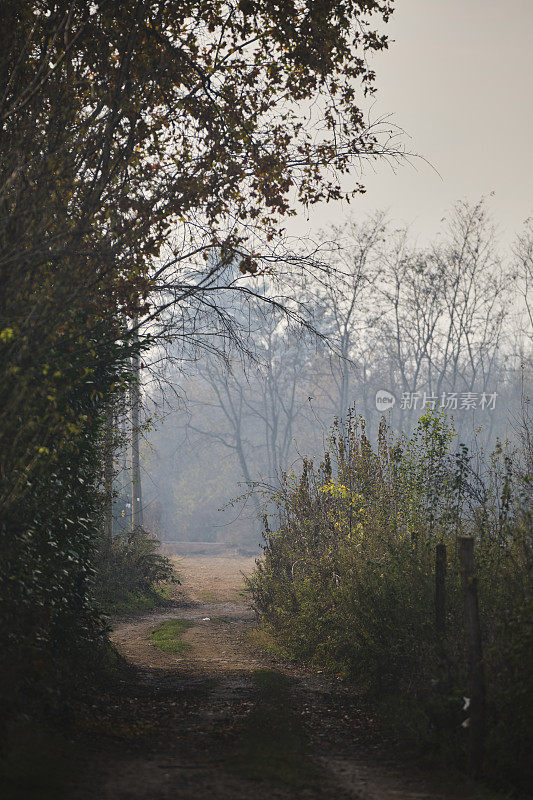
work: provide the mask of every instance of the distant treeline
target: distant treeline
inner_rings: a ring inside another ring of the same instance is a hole
[[[258,542],[260,509],[252,497],[220,514],[220,508],[255,482],[276,485],[300,453],[319,454],[333,417],[344,418],[350,406],[365,417],[367,437],[375,440],[382,415],[396,431],[410,432],[427,410],[443,411],[453,418],[458,435],[482,459],[488,457],[498,438],[514,440],[521,404],[533,388],[533,327],[529,294],[533,283],[533,235],[530,223],[519,233],[509,253],[500,250],[485,200],[475,204],[458,203],[434,243],[422,249],[413,244],[408,230],[398,230],[383,214],[324,232],[317,254],[324,270],[293,278],[294,295],[305,308],[309,328],[294,325],[283,311],[270,306],[233,305],[227,309],[245,336],[252,360],[211,336],[212,350],[184,373],[170,370],[166,377],[184,400],[147,434],[145,450],[147,514],[163,538],[200,539],[212,538]],[[264,277],[262,291],[266,297],[279,297],[281,290],[275,280]],[[156,390],[151,396],[161,410],[161,395]]]

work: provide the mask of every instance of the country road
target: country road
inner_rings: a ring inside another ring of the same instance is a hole
[[[86,727],[94,723],[94,734],[68,800],[197,800],[285,800],[329,798],[365,800],[451,800],[456,796],[429,786],[388,754],[376,723],[364,712],[354,689],[340,680],[304,670],[255,648],[250,634],[255,620],[242,593],[243,575],[253,570],[253,559],[221,557],[199,557],[180,560],[181,585],[177,607],[115,623],[111,638],[119,650],[136,669],[130,679],[124,680],[119,692],[109,693],[93,711],[94,719],[85,720]],[[182,634],[187,650],[178,654],[165,653],[150,642],[152,628],[167,620],[179,618],[193,624]]]

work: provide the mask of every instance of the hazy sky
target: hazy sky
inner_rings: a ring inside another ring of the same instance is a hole
[[[504,241],[509,241],[525,219],[533,214],[533,86],[533,0],[396,0],[396,9],[386,30],[392,40],[389,50],[374,57],[378,91],[372,113],[374,117],[391,112],[394,121],[406,131],[405,148],[424,156],[440,174],[421,160],[397,168],[396,175],[386,164],[365,173],[366,194],[349,205],[322,206],[311,211],[308,222],[302,214],[297,221],[298,232],[312,230],[353,213],[358,217],[377,208],[389,209],[394,220],[411,223],[421,242],[435,234],[447,209],[458,199],[478,200],[481,195],[495,192],[489,203]]]

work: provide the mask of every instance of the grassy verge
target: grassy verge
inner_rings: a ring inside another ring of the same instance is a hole
[[[164,652],[171,654],[182,654],[188,651],[191,647],[188,643],[183,641],[181,637],[185,631],[194,626],[192,621],[181,619],[174,619],[165,621],[152,630],[150,636],[152,645],[157,647]]]
[[[306,732],[299,717],[293,711],[293,704],[290,695],[288,678],[279,672],[267,670],[257,670],[253,675],[255,690],[255,704],[247,716],[232,745],[226,763],[229,769],[248,779],[269,781],[303,789],[316,787],[320,782],[323,773],[309,758]]]
[[[287,660],[291,660],[290,653],[276,639],[275,632],[266,622],[255,627],[246,633],[246,637],[251,645],[256,649],[262,652],[281,659]]]
[[[128,592],[114,599],[110,599],[100,604],[101,609],[104,614],[111,616],[134,614],[151,611],[159,607],[166,605],[172,605],[173,601],[174,583],[164,583],[148,591]]]

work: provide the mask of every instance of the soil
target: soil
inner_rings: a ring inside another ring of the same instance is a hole
[[[354,689],[342,680],[304,669],[254,648],[250,635],[255,619],[243,589],[243,575],[253,571],[253,558],[210,556],[181,558],[178,566],[182,583],[174,606],[141,617],[116,620],[110,637],[119,651],[135,669],[88,708],[79,724],[89,733],[79,772],[66,800],[244,800],[330,800],[452,800],[458,796],[436,786],[437,779],[419,775],[413,764],[402,763]],[[151,644],[150,632],[163,621],[178,618],[193,622],[181,637],[190,647],[177,654],[166,653]],[[258,696],[258,676],[281,688],[278,699]],[[256,737],[260,747],[259,759],[253,749]]]

